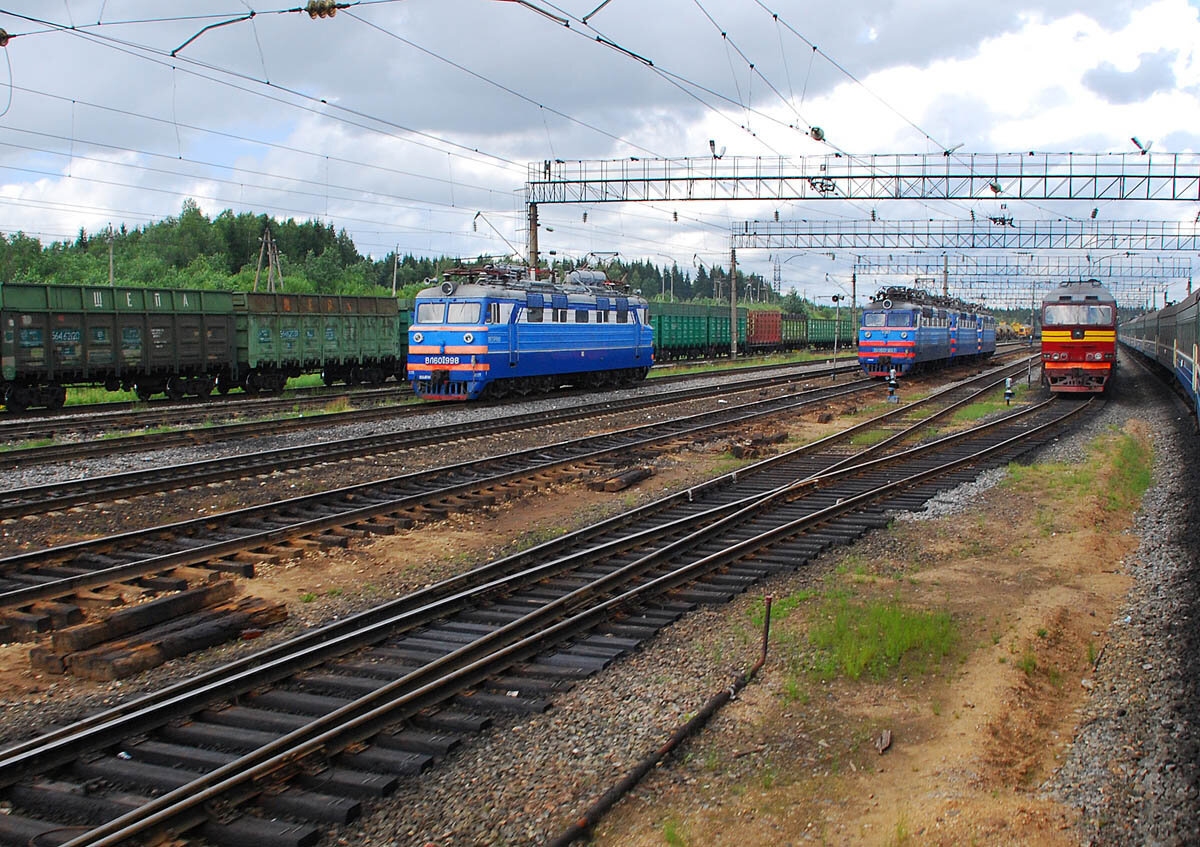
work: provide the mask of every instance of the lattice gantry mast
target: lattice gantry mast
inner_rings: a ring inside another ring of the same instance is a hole
[[[998,216],[981,220],[860,220],[741,221],[733,224],[731,230],[732,246],[737,249],[804,250],[1067,250],[1099,253],[1113,251],[1138,252],[1200,252],[1200,224],[1171,221],[1022,220]]]
[[[525,199],[531,204],[706,200],[789,200],[846,199],[979,200],[983,199],[1200,201],[1200,154],[1150,153],[1073,154],[1032,152],[999,154],[888,154],[781,157],[631,158],[615,160],[546,161],[529,165]]]

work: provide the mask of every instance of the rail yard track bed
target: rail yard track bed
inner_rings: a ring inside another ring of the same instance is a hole
[[[451,704],[451,711],[429,714],[424,720],[429,726],[459,733],[483,729],[490,720],[505,720],[494,716],[496,712],[538,715],[559,696],[555,691],[568,689],[566,681],[573,676],[599,671],[692,606],[723,602],[742,591],[756,579],[769,574],[788,570],[814,555],[826,544],[850,541],[867,527],[881,523],[883,517],[869,509],[856,518],[836,518],[839,523],[817,532],[812,543],[785,543],[777,552],[765,553],[736,565],[731,565],[699,583],[678,588],[668,597],[634,609],[628,620],[607,624],[592,635],[557,653],[540,654],[537,660],[517,667],[487,686],[476,686]],[[357,685],[363,693],[380,684],[379,674],[405,673],[404,668],[413,661],[423,661],[439,654],[446,644],[461,643],[461,637],[475,638],[479,632],[488,631],[523,613],[529,602],[541,602],[539,592],[529,592],[494,605],[489,609],[464,613],[460,624],[438,628],[439,635],[404,639],[393,646],[378,647],[359,658],[351,657],[334,676],[319,668],[315,673],[302,673],[277,694],[258,694],[250,704],[251,710],[263,708],[295,713],[296,709],[316,715],[353,696]],[[160,789],[172,787],[174,777],[146,769],[156,760],[185,755],[174,748],[155,753],[154,741],[148,748],[139,742],[132,754],[135,764],[103,763],[82,767],[94,778],[105,778],[127,786],[133,785]],[[347,821],[351,818],[340,812],[331,818],[335,804],[319,797],[291,807],[291,815],[312,820]],[[897,505],[918,504],[935,489],[926,487],[926,494],[893,493],[887,496]],[[20,809],[29,810],[39,806],[38,798],[21,789],[13,794]],[[840,496],[835,505],[832,498],[817,495],[814,502],[819,509],[827,502],[833,514],[842,511]],[[949,479],[971,478],[975,473],[966,471],[965,477],[956,473]],[[203,721],[222,723],[217,712]],[[208,756],[209,767],[219,764],[219,757]],[[228,840],[228,834],[213,833],[219,841]],[[13,818],[11,823],[19,829],[24,819]],[[592,579],[587,567],[578,576]],[[380,753],[371,753],[377,744],[365,751],[378,759]],[[471,716],[488,715],[486,722]],[[785,508],[780,515],[797,514]],[[454,706],[464,709],[461,715],[453,711]],[[999,424],[999,434],[1010,424]],[[923,483],[909,483],[920,490]],[[850,487],[848,493],[865,489]],[[869,488],[879,484],[864,481]],[[259,724],[268,718],[254,718]],[[704,554],[706,547],[702,546],[697,549]],[[459,633],[452,638],[445,633]],[[74,772],[82,775],[78,765]],[[42,803],[49,801],[43,794]]]

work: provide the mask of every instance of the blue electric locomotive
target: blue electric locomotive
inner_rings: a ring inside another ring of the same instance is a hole
[[[953,362],[991,356],[996,350],[996,323],[994,317],[971,304],[952,298],[935,296],[919,289],[891,287],[880,290],[863,311],[858,338],[859,362],[867,376],[886,376],[894,368],[899,375],[920,368],[939,367]]]
[[[409,330],[408,377],[417,396],[433,399],[469,399],[530,394],[554,389],[564,384],[600,388],[632,384],[644,378],[653,364],[653,337],[646,301],[609,283],[602,271],[572,270],[562,282],[528,279],[525,268],[508,265],[447,270],[440,286],[426,289],[417,294]]]

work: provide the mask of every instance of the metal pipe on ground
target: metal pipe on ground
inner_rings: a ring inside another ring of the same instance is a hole
[[[714,696],[686,723],[675,730],[665,744],[643,757],[625,777],[605,793],[558,836],[547,843],[547,847],[566,847],[589,833],[607,812],[641,781],[644,776],[655,767],[683,741],[703,728],[715,713],[738,694],[756,675],[766,662],[771,617],[772,595],[766,595],[764,599],[764,621],[761,653],[757,662],[747,671],[736,678],[731,685]]]

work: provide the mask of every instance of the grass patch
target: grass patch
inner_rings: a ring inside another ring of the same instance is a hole
[[[952,423],[965,423],[977,421],[989,415],[999,411],[1007,407],[1002,395],[1002,389],[996,389],[1000,393],[991,399],[980,400],[965,407],[956,412],[952,418]],[[1013,384],[1014,391],[1013,404],[1019,404],[1028,391],[1028,386],[1021,384]]]
[[[854,446],[871,446],[879,443],[887,438],[892,434],[889,430],[883,429],[868,429],[857,433],[852,436],[849,443]]]
[[[1100,436],[1091,443],[1087,460],[1079,464],[1051,463],[1028,465],[1010,464],[1005,484],[1023,493],[1042,493],[1054,498],[1082,504],[1093,502],[1107,512],[1131,511],[1136,508],[1151,481],[1154,451],[1147,440],[1127,433]],[[1044,537],[1055,531],[1053,517],[1039,509],[1037,524]]]
[[[813,667],[824,679],[842,675],[856,680],[865,673],[876,679],[882,679],[901,667],[923,672],[931,662],[938,661],[948,654],[957,640],[957,628],[949,613],[921,611],[904,606],[896,599],[866,603],[854,602],[844,596],[828,600],[809,636],[810,643],[818,650]]]
[[[1016,663],[1016,667],[1028,676],[1032,675],[1037,669],[1037,663],[1035,655],[1030,651],[1026,651]]]
[[[312,592],[305,592],[299,596],[300,602],[305,603],[310,603],[316,600],[317,595]]]
[[[662,826],[663,841],[671,847],[686,847],[687,841],[680,829],[680,825],[675,819],[667,819]]]

